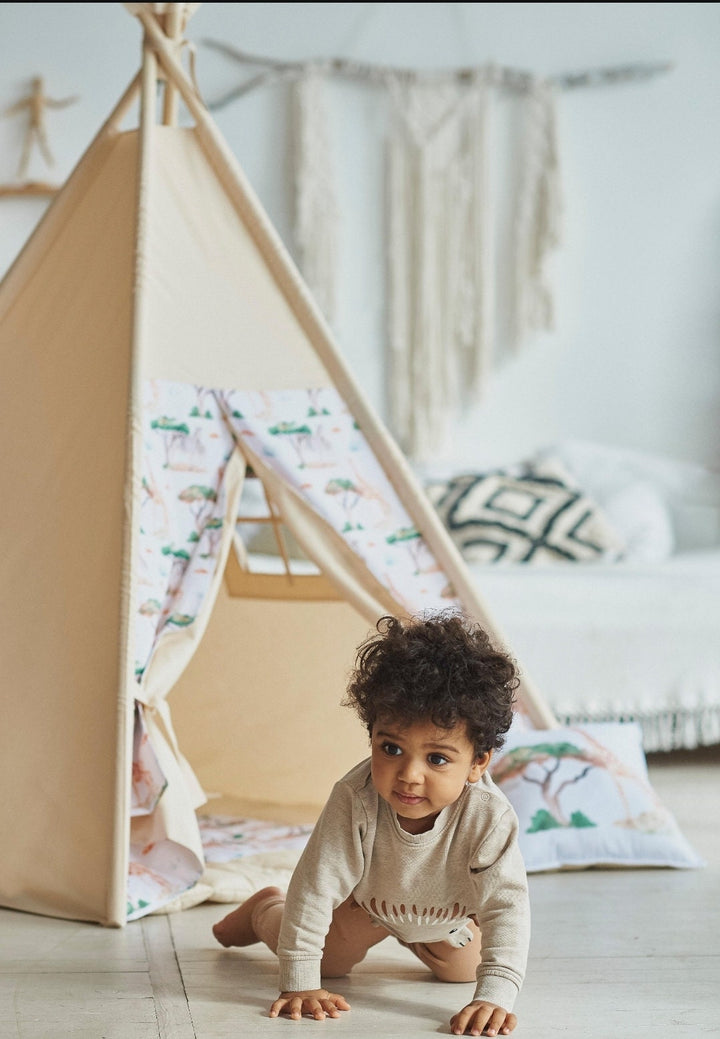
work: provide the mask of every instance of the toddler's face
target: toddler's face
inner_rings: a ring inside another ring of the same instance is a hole
[[[476,782],[488,766],[491,757],[490,752],[478,759],[463,722],[451,729],[439,728],[431,721],[417,722],[405,727],[393,722],[379,720],[373,727],[371,746],[371,771],[373,783],[378,793],[396,812],[401,827],[411,833],[421,833],[430,830],[439,812],[457,800],[468,781]]]

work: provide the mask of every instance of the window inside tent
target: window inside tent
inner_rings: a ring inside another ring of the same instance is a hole
[[[231,595],[253,595],[276,597],[320,599],[326,600],[339,598],[334,586],[324,577],[318,567],[306,554],[290,528],[284,523],[279,509],[267,492],[262,481],[248,464],[246,471],[238,512],[233,550],[230,554],[226,572],[226,582]]]

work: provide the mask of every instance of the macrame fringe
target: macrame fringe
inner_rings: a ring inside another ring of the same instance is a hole
[[[494,117],[494,91],[477,82],[468,102],[470,110],[464,129],[464,148],[468,170],[465,178],[470,188],[468,223],[470,234],[461,227],[460,234],[463,247],[463,267],[459,281],[458,317],[456,324],[467,390],[476,395],[481,395],[488,381],[493,361],[495,330],[495,273],[493,261],[493,247],[495,230],[494,211],[494,186],[492,180],[491,145]]]
[[[684,749],[691,750],[701,746],[708,746],[720,743],[720,706],[701,706],[696,708],[679,708],[658,712],[632,711],[603,711],[566,714],[559,714],[558,719],[562,725],[578,725],[601,722],[636,722],[641,727],[645,752],[670,751]]]
[[[390,414],[394,432],[408,455],[419,460],[439,448],[447,435],[447,417],[459,407],[467,393],[478,388],[490,365],[493,320],[492,217],[487,139],[489,119],[489,91],[481,75],[461,86],[454,78],[428,85],[399,76],[387,78],[387,86],[394,103],[394,118],[388,144],[387,242],[389,275],[388,312],[390,355]]]
[[[514,287],[515,291],[512,340],[513,349],[518,350],[530,334],[552,329],[554,324],[554,307],[546,271],[548,257],[560,241],[561,201],[557,138],[556,89],[547,81],[533,80],[523,95],[521,177],[518,200],[515,213],[515,256]]]
[[[294,238],[298,254],[298,265],[311,292],[329,323],[333,322],[336,312],[336,284],[339,250],[339,209],[336,192],[333,155],[326,100],[325,76],[317,66],[310,65],[292,83],[293,158],[295,174]]]
[[[492,372],[496,342],[495,208],[491,135],[497,74],[490,64],[461,80],[451,74],[424,80],[389,71],[382,79],[394,106],[388,142],[386,226],[388,269],[389,415],[394,434],[409,457],[420,462],[442,449],[449,433],[449,418],[470,400],[480,397]],[[513,226],[513,276],[512,313],[507,321],[515,350],[533,333],[553,327],[553,303],[546,270],[547,257],[559,241],[561,212],[556,119],[556,91],[549,82],[531,79],[520,89],[523,109],[520,186]],[[335,318],[339,219],[325,91],[328,70],[316,63],[305,66],[292,83],[295,181],[295,239],[300,270],[329,322]]]

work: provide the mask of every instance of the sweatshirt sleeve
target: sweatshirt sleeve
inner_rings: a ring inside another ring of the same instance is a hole
[[[514,811],[507,809],[477,850],[471,866],[476,892],[476,918],[481,931],[482,959],[477,971],[477,985],[474,999],[488,1001],[511,1011],[524,979],[530,939],[530,912],[526,868],[517,842],[518,824]]]
[[[366,827],[364,808],[350,784],[341,780],[334,787],[293,873],[288,889],[277,950],[280,966],[279,991],[303,991],[321,988],[320,969],[325,939],[330,926],[333,910],[349,896],[362,876],[364,865],[362,840]]]

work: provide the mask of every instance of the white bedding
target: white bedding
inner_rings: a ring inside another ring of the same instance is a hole
[[[720,549],[676,554],[661,562],[576,565],[545,567],[497,567],[468,564],[481,596],[520,663],[563,723],[609,720],[636,720],[642,725],[644,746],[649,751],[720,743]]]
[[[577,488],[598,507],[624,543],[620,561],[534,565],[484,565],[466,560],[482,599],[525,671],[544,695],[561,722],[636,720],[641,724],[645,750],[687,748],[720,742],[720,470],[697,462],[651,454],[624,447],[568,439],[543,447],[514,463],[560,464]],[[425,480],[455,475],[451,466],[445,472],[424,473]],[[492,466],[507,464],[497,458]]]

